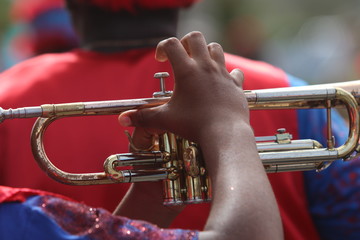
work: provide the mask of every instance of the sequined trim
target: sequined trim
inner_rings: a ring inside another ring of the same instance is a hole
[[[94,240],[101,239],[115,240],[116,239],[140,239],[144,240],[148,239],[155,240],[160,239],[175,240],[193,240],[198,239],[198,233],[195,231],[176,229],[163,229],[159,228],[155,225],[142,221],[129,219],[124,217],[114,216],[109,212],[103,209],[97,208],[92,208],[82,204],[48,196],[43,196],[38,199],[37,205],[41,207],[46,214],[56,221],[59,226],[72,235],[87,236]]]

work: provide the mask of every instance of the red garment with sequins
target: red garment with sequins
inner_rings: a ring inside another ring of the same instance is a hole
[[[154,60],[154,48],[153,49],[135,50],[117,54],[100,54],[89,52],[77,51],[61,54],[51,54],[40,56],[22,63],[0,75],[0,106],[4,108],[30,106],[35,106],[46,103],[55,103],[151,97],[152,93],[158,90],[159,83],[151,77],[156,72],[171,71],[169,63],[159,63]],[[99,186],[89,186],[79,187],[62,185],[51,180],[41,171],[33,160],[28,137],[34,120],[7,120],[0,128],[0,158],[0,184],[15,187],[27,187],[59,193],[95,207],[103,207],[112,211],[128,188],[127,184]],[[51,125],[45,137],[45,146],[48,154],[56,166],[68,172],[99,172],[104,161],[110,154],[127,152],[127,140],[116,120],[117,116],[65,119],[60,120]],[[302,173],[282,173],[269,176],[279,204],[287,239],[318,239],[317,234],[308,211],[304,190]],[[245,78],[244,89],[252,89],[286,87],[288,83],[284,72],[268,64],[230,55],[226,55],[228,69],[239,68],[244,72]],[[279,127],[284,127],[296,137],[297,131],[296,111],[277,111],[251,111],[251,123],[257,136],[273,135]],[[189,229],[202,229],[207,217],[209,205],[204,204],[187,207],[171,227]],[[167,83],[168,89],[172,89],[172,80]]]
[[[79,239],[84,240],[100,240],[137,239],[141,240],[145,239],[160,240],[198,240],[198,232],[178,229],[162,229],[150,223],[144,221],[134,220],[119,216],[115,216],[103,209],[90,207],[84,204],[78,203],[59,195],[37,190],[12,188],[0,186],[0,224],[0,236],[6,239],[19,239],[23,240],[30,239],[50,239],[63,240],[70,239],[75,240]]]

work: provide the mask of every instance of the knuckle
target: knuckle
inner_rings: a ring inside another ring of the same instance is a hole
[[[203,37],[202,33],[198,31],[194,31],[190,33],[189,32],[190,37],[197,38]]]
[[[197,31],[193,31],[185,35],[184,39],[198,39],[203,38],[203,34],[201,32]]]
[[[176,46],[179,42],[179,40],[177,38],[173,37],[170,38],[163,41],[162,42],[162,46],[167,47],[171,47]]]
[[[242,87],[244,80],[244,73],[239,69],[234,69],[232,72],[231,76],[235,83],[238,87]]]
[[[241,72],[241,70],[237,68],[235,69],[234,70],[236,74],[239,79],[243,79],[244,78],[244,74],[242,70]]]
[[[219,43],[215,42],[212,42],[208,44],[209,48],[212,49],[222,49],[221,45]]]

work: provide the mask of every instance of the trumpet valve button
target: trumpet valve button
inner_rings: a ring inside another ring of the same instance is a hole
[[[170,76],[169,73],[165,72],[159,72],[154,74],[154,78],[159,79],[160,81],[160,91],[158,92],[153,93],[153,97],[168,97],[172,95],[172,91],[166,91],[165,83],[165,79]]]
[[[282,134],[286,132],[286,129],[284,128],[281,128],[277,129],[277,132],[280,134]]]

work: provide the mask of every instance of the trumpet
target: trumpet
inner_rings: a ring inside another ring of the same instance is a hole
[[[86,185],[151,181],[163,181],[164,189],[164,204],[171,205],[206,202],[211,200],[211,183],[201,153],[201,148],[195,143],[187,140],[168,132],[160,136],[154,148],[148,151],[141,151],[111,155],[104,162],[104,171],[95,173],[68,173],[56,167],[49,159],[44,149],[43,140],[47,127],[56,120],[66,117],[101,115],[117,115],[124,111],[159,106],[166,103],[170,100],[172,92],[165,89],[165,78],[170,75],[166,73],[156,73],[154,77],[159,79],[161,91],[154,93],[152,98],[55,104],[47,104],[39,106],[4,110],[0,107],[0,123],[6,119],[27,118],[38,118],[35,123],[31,135],[31,146],[34,157],[39,166],[48,176],[61,183],[73,185]],[[318,141],[310,139],[293,140],[291,134],[281,127],[273,136],[256,137],[258,153],[267,173],[294,171],[323,170],[336,160],[350,160],[356,157],[360,151],[359,140],[360,123],[359,118],[360,88],[353,87],[353,82],[332,84],[244,91],[250,110],[267,109],[306,109],[321,108],[326,109],[327,121],[327,146],[322,146]],[[335,147],[331,126],[331,112],[332,108],[346,108],[349,121],[349,128],[348,139],[342,146]]]

